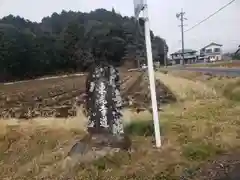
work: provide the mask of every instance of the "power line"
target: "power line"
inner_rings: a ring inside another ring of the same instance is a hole
[[[183,32],[187,32],[193,29],[201,24],[209,19],[213,16],[217,14],[217,13],[221,11],[230,5],[237,0],[233,0],[231,1],[225,5],[215,12],[207,17],[207,18],[204,19],[192,27],[188,29],[185,31]]]

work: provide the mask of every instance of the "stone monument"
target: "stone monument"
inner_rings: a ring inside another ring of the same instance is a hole
[[[71,155],[77,153],[83,154],[87,152],[92,150],[92,148],[99,148],[99,149],[107,147],[127,150],[131,147],[131,142],[129,138],[124,133],[123,121],[121,112],[122,108],[122,101],[120,91],[120,83],[119,72],[114,66],[104,62],[93,65],[89,72],[86,82],[86,107],[88,119],[88,123],[87,128],[88,133],[85,137],[72,147],[69,153]]]

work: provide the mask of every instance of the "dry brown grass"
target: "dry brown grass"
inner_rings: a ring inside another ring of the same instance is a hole
[[[164,84],[170,88],[173,93],[177,96],[179,100],[188,100],[207,99],[214,99],[218,97],[218,96],[214,88],[212,88],[203,83],[199,81],[191,81],[187,79],[183,78],[176,78],[176,76],[168,75],[170,74],[163,74],[159,73],[158,75],[157,73],[157,78],[158,78],[164,82]]]
[[[223,96],[229,100],[240,101],[240,88],[239,90],[240,84],[240,77],[225,77],[216,75],[212,75],[207,73],[198,72],[188,71],[178,71],[176,70],[172,71],[168,71],[166,70],[164,71],[165,75],[168,74],[171,76],[185,78],[183,79],[194,81],[193,84],[195,81],[195,84],[203,84],[204,89],[206,86],[209,90],[210,88],[212,89],[221,97]]]
[[[1,132],[0,139],[0,179],[42,179],[68,179],[107,179],[105,180],[126,179],[161,179],[168,180],[179,179],[179,176],[183,175],[190,178],[194,177],[196,170],[200,164],[224,152],[232,150],[240,147],[240,131],[238,127],[240,123],[240,108],[238,104],[223,96],[219,89],[215,89],[221,81],[229,82],[228,78],[220,80],[212,79],[195,80],[199,78],[186,79],[179,76],[168,75],[159,73],[157,76],[169,88],[173,91],[178,98],[179,102],[164,107],[160,115],[161,127],[161,131],[163,138],[163,146],[160,150],[153,148],[153,137],[149,136],[131,135],[134,151],[130,158],[126,152],[120,152],[113,156],[107,156],[84,166],[79,164],[68,172],[61,168],[64,163],[64,157],[75,140],[80,138],[84,132],[84,119],[81,114],[75,119],[59,120],[53,119],[49,121],[38,120],[34,120],[30,122],[5,121],[1,121],[0,128]],[[134,121],[145,121],[151,123],[151,115],[146,112],[137,115],[126,110],[124,113],[124,118],[127,125]],[[231,83],[236,82],[232,78]],[[147,124],[142,122],[141,126]]]

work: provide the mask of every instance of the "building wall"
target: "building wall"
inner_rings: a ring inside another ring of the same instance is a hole
[[[222,47],[214,45],[210,46],[205,49],[205,61],[209,61],[212,62],[222,60]],[[220,52],[215,52],[215,50],[214,52],[215,48],[220,48]],[[212,52],[208,52],[209,49],[210,51],[210,48]]]
[[[211,54],[206,52],[211,49],[213,54],[214,52],[215,54],[214,50],[216,48],[220,48],[220,52],[217,52],[215,53],[222,54],[222,47],[214,45],[210,46],[205,49],[205,54]]]

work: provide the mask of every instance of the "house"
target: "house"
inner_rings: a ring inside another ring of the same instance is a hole
[[[184,52],[184,64],[189,64],[194,63],[196,62],[198,57],[196,53],[198,52],[195,50],[189,49],[185,49]],[[182,54],[183,54],[182,50],[180,50],[174,53],[170,54],[172,58],[173,64],[180,64],[182,61]]]
[[[212,42],[208,45],[204,47],[200,50],[200,57],[202,57],[203,58],[205,62],[213,62],[217,61],[222,60],[222,47],[223,45]]]

